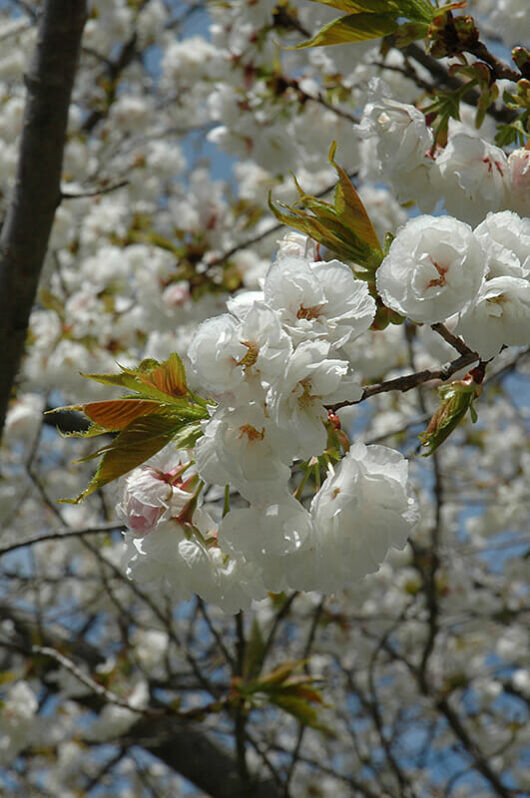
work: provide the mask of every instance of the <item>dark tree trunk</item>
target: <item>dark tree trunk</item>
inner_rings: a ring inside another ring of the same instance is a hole
[[[60,199],[60,182],[69,106],[86,15],[86,0],[45,0],[39,21],[37,44],[31,67],[25,78],[27,93],[15,188],[0,237],[0,435],[3,428],[9,399],[23,352],[29,317],[34,301],[56,209]]]

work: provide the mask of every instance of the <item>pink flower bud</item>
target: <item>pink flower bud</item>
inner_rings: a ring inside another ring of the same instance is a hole
[[[192,491],[195,480],[182,481],[183,467],[179,466],[166,472],[159,471],[150,467],[143,467],[135,469],[126,479],[122,501],[117,507],[118,513],[132,532],[139,536],[143,536],[154,529],[159,521],[179,517],[192,500]]]

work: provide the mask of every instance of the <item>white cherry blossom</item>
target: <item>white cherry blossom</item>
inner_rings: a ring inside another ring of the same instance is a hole
[[[412,105],[402,103],[387,96],[388,90],[384,83],[378,79],[373,79],[370,83],[369,101],[365,106],[358,132],[362,139],[373,141],[380,176],[391,183],[401,202],[417,201],[423,209],[429,210],[433,207],[431,176],[433,165],[432,159],[428,155],[433,143],[433,135],[426,123],[424,114]],[[365,164],[371,160],[365,151]]]
[[[266,588],[277,593],[289,587],[297,587],[296,574],[298,556],[312,547],[312,524],[310,515],[297,500],[287,494],[277,496],[277,501],[264,508],[233,509],[227,514],[219,526],[219,544],[232,554],[241,555],[260,568]]]
[[[290,475],[290,469],[279,457],[274,446],[270,430],[270,421],[266,417],[263,409],[253,402],[234,409],[220,407],[215,410],[212,417],[204,426],[204,436],[196,443],[195,456],[200,477],[209,483],[221,485],[230,484],[251,502],[260,503],[271,498],[286,485]]]
[[[160,522],[172,517],[178,517],[190,502],[192,498],[193,488],[189,489],[189,483],[190,475],[185,466],[177,464],[173,468],[163,471],[150,467],[140,467],[133,470],[126,478],[121,502],[116,508],[118,515],[135,535],[142,536],[148,533]]]
[[[188,356],[203,385],[217,395],[229,390],[241,383],[244,377],[242,362],[248,351],[238,336],[238,321],[232,316],[226,313],[205,320],[199,327],[188,350]]]
[[[408,489],[408,464],[401,454],[389,447],[355,443],[338,465],[329,474],[311,505],[315,536],[318,589],[328,592],[334,592],[349,585],[366,574],[378,569],[390,546],[403,547],[418,517],[417,509]]]
[[[307,339],[322,338],[339,346],[357,337],[369,328],[375,315],[375,302],[369,294],[366,284],[354,278],[351,268],[337,260],[311,263],[304,257],[290,255],[279,257],[269,270],[264,285],[265,301],[278,312],[285,328],[296,343]]]
[[[505,275],[526,278],[530,276],[530,218],[522,218],[512,211],[505,211],[497,213],[489,213],[481,224],[473,232],[480,242],[487,255],[487,279]]]
[[[448,212],[459,219],[474,225],[482,221],[489,211],[497,211],[505,205],[508,165],[507,157],[502,150],[480,138],[462,133],[457,133],[450,138],[444,150],[436,159],[436,166],[439,174],[440,188]]]
[[[409,221],[398,233],[376,274],[377,289],[386,305],[417,322],[441,322],[460,310],[474,297],[480,286],[485,272],[486,255],[477,239],[468,225],[451,217],[420,216]]]
[[[481,358],[486,360],[497,354],[504,345],[524,345],[530,341],[530,280],[508,275],[504,275],[485,281],[474,302],[461,314],[457,329],[469,346],[480,354]]]
[[[530,150],[526,148],[522,148],[512,151],[508,157],[507,194],[507,205],[522,216],[530,216]]]
[[[271,419],[274,425],[271,429],[275,447],[280,455],[288,459],[298,458],[304,459],[321,454],[326,445],[327,433],[323,423],[328,416],[323,406],[344,400],[357,401],[362,396],[362,389],[348,361],[334,357],[328,342],[316,340],[301,342],[287,362],[284,375],[270,386],[267,396],[267,405]]]

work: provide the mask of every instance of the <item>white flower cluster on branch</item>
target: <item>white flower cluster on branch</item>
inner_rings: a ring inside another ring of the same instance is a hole
[[[364,109],[361,121],[357,129],[364,155],[361,170],[365,178],[387,182],[401,203],[416,203],[423,212],[431,212],[442,199],[447,212],[474,226],[482,221],[487,213],[510,209],[522,215],[530,214],[530,150],[523,148],[514,150],[508,155],[500,148],[483,139],[478,132],[451,120],[448,140],[444,149],[434,142],[434,136],[424,114],[416,107],[391,98],[388,87],[379,78],[370,82],[369,100]]]
[[[204,321],[199,327],[188,353],[199,384],[212,398],[209,420],[202,422],[203,434],[190,455],[196,465],[176,460],[160,470],[155,463],[137,470],[127,478],[120,513],[134,535],[129,544],[129,573],[141,581],[163,584],[182,596],[194,591],[232,611],[269,591],[301,589],[333,592],[379,567],[391,545],[403,546],[418,516],[407,486],[408,464],[398,452],[383,446],[354,445],[336,467],[328,455],[329,474],[307,510],[289,489],[292,465],[301,460],[307,470],[326,450],[328,438],[328,405],[361,399],[362,389],[344,349],[369,328],[375,316],[375,303],[365,282],[355,279],[351,268],[336,260],[314,262],[304,255],[303,238],[295,255],[291,235],[288,255],[282,250],[266,276],[262,292],[248,292],[229,302],[230,312]],[[251,506],[231,509],[217,525],[200,507],[195,509],[197,479],[237,491]]]
[[[474,231],[465,223],[450,217],[422,216],[411,220],[399,231],[377,273],[378,290],[386,304],[414,321],[431,323],[442,322],[454,316],[457,329],[467,344],[485,360],[497,355],[503,346],[523,345],[530,340],[530,218],[523,219],[513,212],[505,211],[497,214],[490,213]]]

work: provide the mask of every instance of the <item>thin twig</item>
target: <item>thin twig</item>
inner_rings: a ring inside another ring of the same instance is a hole
[[[462,339],[452,333],[441,323],[436,323],[431,325],[431,329],[441,336],[444,340],[452,346],[462,355],[472,353],[472,351],[465,343]]]
[[[445,381],[458,371],[478,360],[479,356],[472,351],[467,354],[463,355],[453,361],[447,363],[438,369],[432,370],[428,369],[418,372],[371,385],[364,388],[361,398],[354,401],[348,400],[332,405],[326,405],[326,409],[331,410],[335,412],[341,408],[358,404],[370,397],[380,393],[389,392],[395,390],[402,392],[408,391],[426,382],[433,380],[438,380]]]
[[[128,179],[123,179],[115,183],[107,186],[76,192],[61,191],[60,196],[61,200],[77,199],[82,198],[98,196],[112,192],[129,184]]]
[[[143,715],[158,716],[166,714],[166,709],[142,708],[133,706],[100,684],[96,682],[75,665],[75,663],[59,652],[48,646],[33,645],[31,648],[31,654],[49,657],[55,661],[98,696],[108,702],[137,714]]]
[[[116,530],[124,530],[125,526],[116,521],[111,523],[103,524],[93,527],[78,529],[67,530],[60,532],[54,532],[39,536],[35,536],[0,549],[0,558],[4,555],[25,547],[48,541],[87,536],[88,535],[99,534]]]

